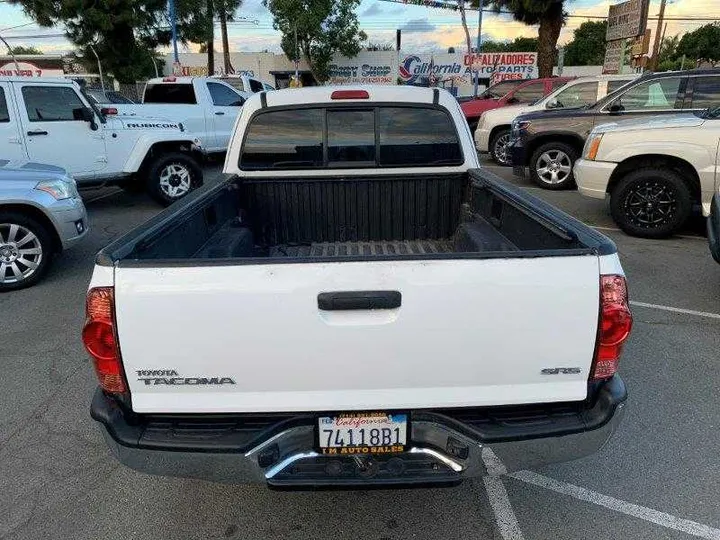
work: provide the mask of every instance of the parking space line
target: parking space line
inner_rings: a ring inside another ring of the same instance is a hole
[[[673,307],[642,302],[630,301],[630,305],[634,306],[671,312],[685,314],[702,317],[716,319],[720,319],[720,314]]]
[[[509,474],[509,476],[518,480],[584,501],[591,503],[671,529],[709,540],[720,540],[720,530],[697,522],[686,519],[604,495],[594,491],[547,477],[531,471],[521,471]]]
[[[481,450],[481,456],[489,475],[482,478],[488,499],[493,511],[498,529],[503,540],[525,540],[521,531],[516,517],[500,475],[506,474],[507,470],[501,461],[489,447],[483,446]]]

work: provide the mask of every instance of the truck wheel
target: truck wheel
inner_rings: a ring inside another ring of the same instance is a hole
[[[509,129],[501,129],[492,138],[489,146],[490,156],[494,161],[500,165],[505,166],[511,165],[509,153],[510,131]]]
[[[611,215],[620,228],[629,235],[646,238],[662,238],[667,237],[678,231],[689,218],[692,208],[692,196],[689,188],[680,174],[672,170],[657,168],[645,168],[631,172],[619,181],[611,191],[610,203]]]
[[[18,212],[6,212],[0,211],[0,292],[20,289],[34,285],[47,270],[52,256],[52,242],[49,231],[42,225],[30,217]]]
[[[202,184],[202,171],[196,161],[188,155],[178,152],[159,155],[149,166],[147,182],[148,192],[158,203],[167,206],[180,199]]]
[[[566,189],[574,184],[574,178],[572,168],[577,158],[577,154],[574,148],[568,144],[557,142],[551,142],[540,146],[532,155],[529,166],[531,179],[539,186],[545,189],[554,190]]]

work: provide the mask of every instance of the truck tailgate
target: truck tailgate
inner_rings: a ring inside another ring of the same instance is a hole
[[[118,339],[135,411],[161,413],[327,411],[476,406],[584,400],[597,332],[599,289],[597,256],[584,256],[279,264],[118,266],[114,272]],[[318,294],[345,291],[399,291],[402,296],[399,309],[320,310]],[[548,368],[575,368],[559,374],[542,374]]]

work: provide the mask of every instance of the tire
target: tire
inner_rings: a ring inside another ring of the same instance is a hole
[[[0,292],[22,289],[36,284],[42,277],[49,267],[53,253],[53,244],[50,231],[34,219],[20,212],[9,212],[0,210]]]
[[[665,238],[678,231],[690,217],[692,209],[692,195],[681,174],[673,170],[658,168],[644,168],[629,173],[612,188],[610,195],[610,208],[613,219],[622,230],[630,235],[645,238]]]
[[[491,159],[498,164],[504,166],[508,166],[512,165],[510,157],[508,153],[508,145],[510,141],[510,129],[502,129],[495,133],[490,141],[489,147],[489,151]]]
[[[202,185],[202,170],[195,160],[186,154],[179,152],[172,152],[157,156],[149,165],[146,183],[147,189],[151,197],[163,206],[167,206],[181,199],[194,189]]]
[[[531,158],[529,165],[531,178],[533,182],[544,189],[555,190],[567,189],[574,185],[574,179],[572,168],[577,158],[577,152],[573,147],[565,143],[557,142],[550,142],[542,145],[536,149]]]

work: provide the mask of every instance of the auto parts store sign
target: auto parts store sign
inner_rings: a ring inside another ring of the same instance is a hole
[[[489,78],[493,83],[501,80],[512,79],[528,79],[537,77],[537,52],[515,52],[513,53],[484,53],[471,55],[453,54],[427,55],[409,55],[400,61],[398,68],[398,74],[400,79],[409,84],[414,84],[424,78],[429,78],[439,81],[450,79],[455,79],[457,85],[472,84],[475,70],[479,71],[480,78]]]

